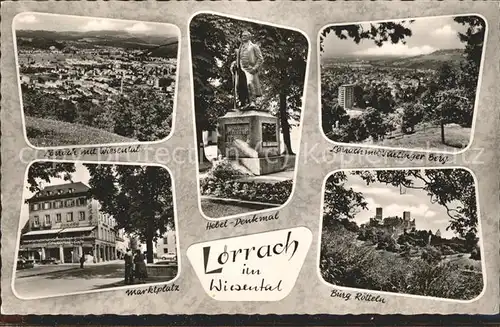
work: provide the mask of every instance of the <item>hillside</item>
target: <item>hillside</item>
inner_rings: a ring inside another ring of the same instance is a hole
[[[125,143],[136,142],[137,140],[125,137],[96,128],[90,127],[83,125],[48,119],[25,116],[27,136],[29,142],[38,147],[57,146],[85,145],[96,144]]]
[[[460,49],[447,49],[445,50],[438,50],[428,54],[408,57],[402,56],[348,56],[332,58],[325,58],[324,61],[326,64],[345,63],[362,63],[377,66],[415,69],[437,69],[444,61],[453,64],[459,64],[464,58],[464,50]]]
[[[177,57],[178,37],[171,35],[160,35],[134,34],[118,31],[96,31],[86,32],[66,31],[58,32],[54,31],[26,30],[17,30],[16,34],[18,46],[29,48],[47,49],[53,45],[60,49],[70,45],[80,48],[85,48],[89,46],[111,46],[120,48],[131,49],[154,50],[154,55],[164,57]]]
[[[447,62],[453,64],[457,64],[464,60],[464,51],[460,49],[453,49],[449,50],[439,50],[428,54],[409,57],[402,58],[398,58],[384,59],[374,61],[373,64],[377,65],[399,67],[417,69],[417,68],[424,69],[437,69],[442,63]]]

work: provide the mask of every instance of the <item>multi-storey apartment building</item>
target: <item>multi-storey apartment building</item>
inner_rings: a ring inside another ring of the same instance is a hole
[[[20,255],[36,261],[55,260],[64,263],[78,263],[82,255],[87,261],[100,262],[116,259],[116,223],[113,217],[101,212],[99,202],[90,196],[89,187],[80,182],[60,185],[46,186],[27,201],[29,205],[29,219],[21,235],[20,250]]]
[[[353,108],[354,104],[354,90],[355,84],[344,84],[339,87],[338,92],[338,102],[340,106],[347,110]]]

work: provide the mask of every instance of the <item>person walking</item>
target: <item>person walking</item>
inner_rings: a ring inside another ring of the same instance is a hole
[[[133,284],[134,280],[134,264],[132,252],[130,249],[127,249],[125,255],[124,254],[125,272],[125,283],[126,285]]]
[[[82,269],[84,268],[85,258],[85,254],[81,254],[83,255],[80,257],[80,268]]]
[[[134,258],[135,267],[136,275],[140,282],[144,283],[146,278],[147,278],[147,272],[146,265],[144,261],[145,259],[144,254],[140,251],[142,250],[138,249]]]

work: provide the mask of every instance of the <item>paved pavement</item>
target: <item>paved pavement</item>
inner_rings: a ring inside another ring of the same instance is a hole
[[[29,272],[29,269],[17,272],[14,284],[14,288],[17,294],[23,298],[35,298],[58,295],[70,294],[99,289],[104,289],[125,286],[124,281],[124,267],[123,263],[118,261],[105,264],[92,265],[90,264],[81,269],[77,266],[65,265],[57,266],[59,269],[54,268],[54,266],[42,266],[31,268],[37,271]],[[147,283],[167,282],[176,276],[149,277]]]

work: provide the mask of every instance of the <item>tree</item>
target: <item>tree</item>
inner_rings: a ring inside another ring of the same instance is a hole
[[[414,131],[414,127],[423,120],[424,114],[424,109],[422,105],[418,103],[414,104],[406,103],[402,107],[403,111],[401,129],[403,133],[410,133]]]
[[[101,203],[103,211],[113,216],[117,222],[117,228],[124,228],[126,232],[137,234],[146,244],[147,250],[147,263],[153,263],[153,243],[169,229],[175,229],[174,221],[171,177],[166,169],[154,166],[116,165],[85,164],[90,173],[90,179],[91,195]]]
[[[28,175],[27,180],[29,187],[28,188],[30,192],[37,192],[41,190],[40,181],[43,181],[49,183],[52,178],[61,178],[67,181],[71,181],[71,174],[75,172],[75,167],[74,163],[46,162],[34,162],[30,167],[28,171]]]
[[[304,35],[295,31],[283,29],[266,27],[265,28],[260,27],[256,29],[256,37],[260,42],[262,47],[273,51],[266,51],[265,58],[264,80],[267,85],[266,92],[268,97],[264,97],[264,101],[268,102],[273,99],[277,100],[279,108],[277,115],[280,121],[285,149],[285,154],[294,154],[291,146],[290,129],[290,119],[299,120],[301,111],[304,88],[306,66],[308,50],[308,42]]]
[[[343,172],[336,172],[327,179],[325,186],[323,213],[323,226],[327,228],[333,224],[333,221],[338,221],[344,219],[353,219],[360,209],[367,209],[367,204],[361,192],[356,192],[351,188],[348,189],[343,186],[347,180],[347,175]]]
[[[391,127],[384,119],[382,113],[378,110],[374,108],[368,108],[361,116],[366,127],[367,133],[371,136],[374,141],[376,141],[382,138],[390,131]]]
[[[114,122],[114,128],[113,132],[120,135],[136,139],[140,141],[151,141],[160,140],[168,136],[170,133],[172,121],[173,103],[172,97],[166,96],[162,93],[147,91],[140,89],[125,95],[122,94],[115,96],[114,100],[106,110],[110,111]]]
[[[344,125],[349,123],[349,117],[343,107],[341,106],[335,101],[330,107],[322,106],[322,124],[323,130],[325,134],[332,132],[332,127],[338,122],[339,126]]]
[[[385,42],[389,41],[394,44],[400,42],[405,45],[406,41],[406,37],[410,37],[412,34],[412,30],[405,26],[407,23],[412,24],[413,20],[408,21],[402,20],[403,21],[395,22],[369,23],[369,28],[360,24],[355,24],[335,26],[329,26],[321,31],[320,42],[320,49],[322,53],[324,49],[324,40],[332,31],[339,39],[345,39],[350,38],[357,44],[359,44],[361,40],[366,39],[372,40],[377,46],[382,46]]]

